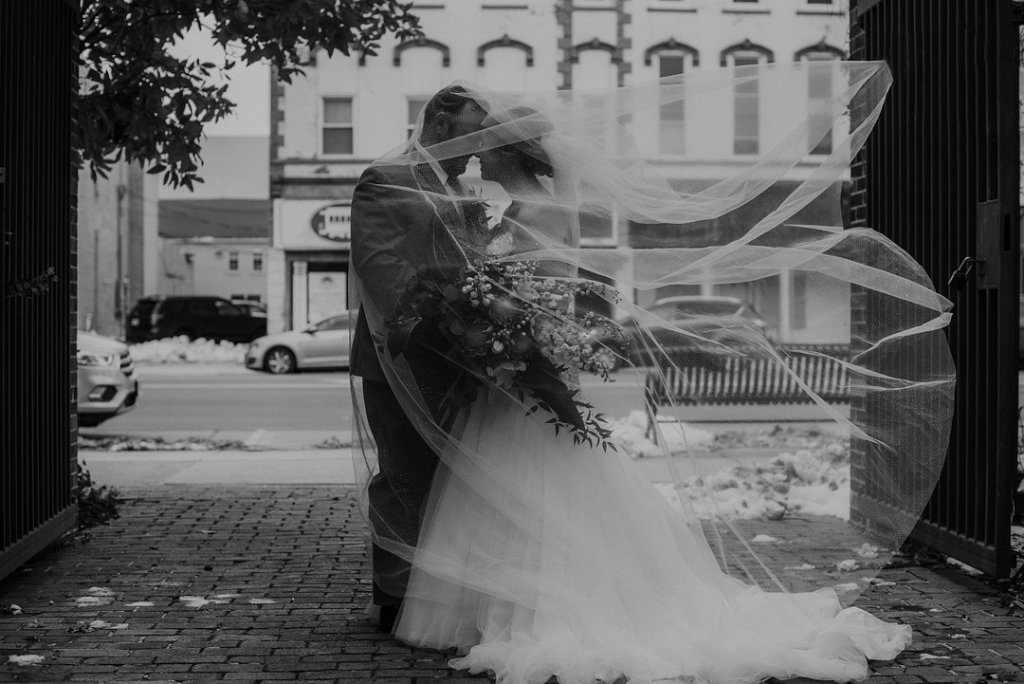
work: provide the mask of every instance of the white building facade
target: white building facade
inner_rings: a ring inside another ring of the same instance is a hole
[[[271,230],[271,204],[269,200],[269,139],[267,135],[225,136],[219,135],[205,138],[199,175],[205,182],[195,184],[193,188],[161,186],[160,191],[160,220],[159,277],[155,288],[145,294],[217,295],[225,298],[264,302],[267,294],[267,265]]]
[[[350,202],[356,180],[370,161],[407,140],[418,111],[433,92],[460,78],[499,91],[605,88],[640,82],[711,66],[808,59],[840,59],[844,53],[848,26],[845,0],[438,0],[413,3],[425,35],[404,43],[383,39],[378,55],[328,56],[323,52],[312,56],[304,78],[271,87],[271,186],[273,230],[267,265],[268,330],[294,329],[353,305],[347,288]],[[738,90],[719,106],[661,109],[647,126],[637,126],[639,146],[666,174],[704,172],[710,182],[748,164],[771,145],[775,129],[756,92]],[[813,281],[801,274],[785,274],[768,282],[738,286],[694,285],[685,291],[706,294],[736,294],[757,306],[774,334],[785,342],[831,343],[849,341],[848,292],[833,283]],[[641,245],[644,228],[615,219],[582,227],[585,246]],[[809,81],[807,93],[795,97],[800,107],[831,94],[828,78]],[[830,136],[808,151],[808,171],[815,156],[830,153]],[[640,303],[649,304],[659,296],[684,293],[678,290],[640,294]],[[824,312],[833,312],[834,325],[821,325]],[[702,126],[701,117],[717,118],[714,126]],[[724,111],[732,118],[732,126],[720,125]],[[623,260],[623,275],[628,276],[629,260]],[[805,324],[809,319],[820,322],[809,330]]]

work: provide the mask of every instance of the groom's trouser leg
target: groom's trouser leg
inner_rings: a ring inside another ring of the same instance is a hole
[[[421,510],[431,485],[438,460],[436,455],[417,432],[387,382],[364,380],[362,384],[367,419],[377,447],[378,471],[371,479],[368,488],[370,522],[377,537],[398,541],[411,550],[418,541]],[[405,594],[410,568],[409,562],[374,543],[372,553],[374,604],[391,605],[398,603]]]

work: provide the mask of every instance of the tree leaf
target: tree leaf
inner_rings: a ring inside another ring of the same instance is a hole
[[[87,74],[75,104],[76,164],[89,166],[91,178],[105,177],[113,164],[123,158],[151,167],[149,173],[162,174],[164,184],[190,187],[200,180],[196,175],[205,126],[225,118],[236,106],[226,97],[226,84],[215,86],[206,84],[216,62],[175,58],[171,51],[175,41],[201,21],[210,27],[215,43],[240,45],[240,55],[224,61],[223,70],[230,70],[237,61],[269,63],[284,83],[301,72],[302,56],[320,49],[348,54],[350,46],[359,52],[389,32],[399,37],[420,33],[419,22],[409,5],[393,0],[292,0],[285,2],[262,0],[148,0],[144,3],[125,0],[86,0],[82,3],[78,58]]]

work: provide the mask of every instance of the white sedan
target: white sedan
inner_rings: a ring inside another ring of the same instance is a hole
[[[329,368],[347,368],[349,364],[350,332],[350,313],[343,313],[326,318],[303,329],[283,332],[260,337],[251,342],[246,353],[245,364],[247,368],[278,374],[297,372],[303,370]]]

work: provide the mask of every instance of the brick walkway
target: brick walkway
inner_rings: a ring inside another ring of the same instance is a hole
[[[121,517],[73,544],[49,551],[0,584],[0,608],[19,605],[22,614],[0,614],[0,682],[145,682],[152,684],[216,681],[264,682],[310,681],[411,683],[429,680],[486,682],[446,668],[444,654],[407,647],[375,631],[373,623],[361,613],[369,598],[369,571],[359,515],[350,489],[322,487],[162,487],[127,491]],[[1024,681],[1024,614],[1001,607],[995,588],[947,567],[931,569],[916,566],[882,571],[885,582],[862,597],[859,604],[881,616],[913,625],[916,643],[894,663],[878,663],[872,683]],[[817,522],[795,520],[753,523],[746,532],[806,538],[800,527]],[[22,666],[10,662],[10,656],[40,656],[40,664]],[[810,558],[814,550],[803,548],[797,557]]]

